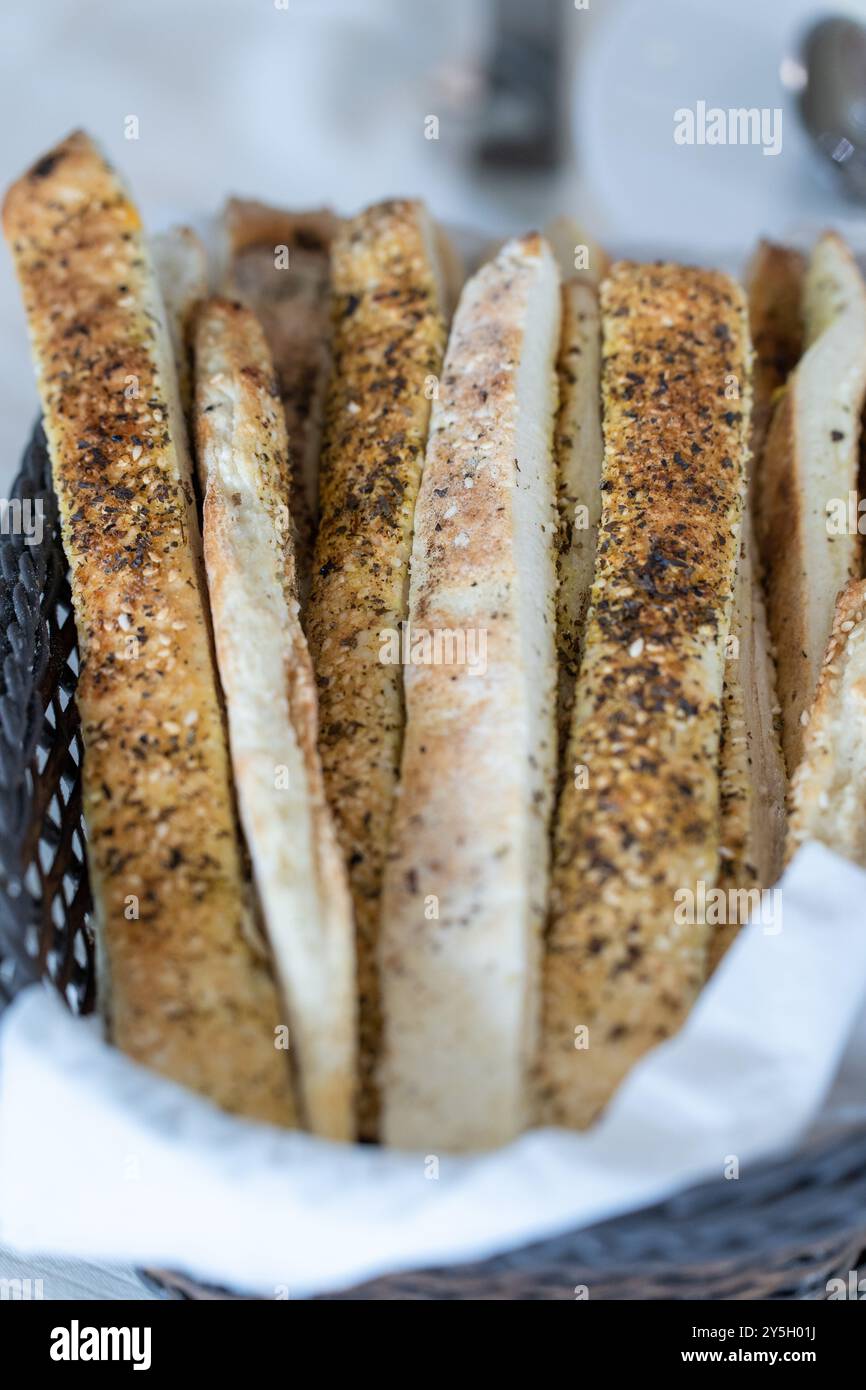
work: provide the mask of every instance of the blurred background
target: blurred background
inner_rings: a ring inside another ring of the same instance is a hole
[[[422,195],[445,222],[495,234],[541,226],[557,212],[574,215],[615,253],[680,256],[737,267],[759,234],[794,237],[831,222],[856,240],[865,205],[852,204],[829,161],[817,152],[798,114],[802,36],[821,16],[843,14],[866,21],[866,5],[812,0],[399,0],[151,0],[143,5],[104,0],[4,0],[0,20],[0,120],[4,185],[68,130],[83,125],[99,140],[129,180],[151,227],[182,218],[200,221],[231,193],[253,195],[297,208],[327,203],[345,212],[388,194]],[[20,309],[7,254],[0,257],[0,305],[8,332],[0,382],[0,441],[4,463],[17,452],[36,408]],[[719,108],[753,107],[782,112],[782,150],[770,157],[757,145],[676,144],[674,112],[700,103]],[[834,66],[859,62],[850,42],[830,51],[831,89]],[[862,97],[851,118],[866,130],[866,69]]]

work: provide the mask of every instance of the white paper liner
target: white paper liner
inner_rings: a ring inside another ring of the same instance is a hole
[[[730,1180],[736,1158],[741,1178],[760,1156],[791,1150],[811,1127],[857,1118],[858,1097],[866,1096],[866,912],[866,874],[817,843],[802,849],[782,883],[782,931],[746,927],[678,1036],[649,1054],[630,1074],[601,1123],[588,1135],[540,1129],[499,1151],[477,1156],[412,1155],[359,1146],[341,1146],[232,1119],[196,1097],[133,1064],[102,1040],[98,1021],[76,1019],[41,985],[25,991],[7,1012],[0,1030],[0,1239],[24,1251],[63,1253],[183,1270],[205,1280],[278,1298],[342,1288],[385,1272],[471,1260],[649,1204],[698,1179]],[[826,1101],[844,1053],[844,1063],[829,1109]]]

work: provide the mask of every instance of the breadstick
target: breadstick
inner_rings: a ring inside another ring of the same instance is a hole
[[[399,631],[405,617],[414,509],[428,427],[431,400],[439,386],[445,331],[433,225],[421,203],[394,200],[371,208],[342,225],[332,248],[334,366],[326,402],[320,490],[321,513],[306,626],[319,689],[320,741],[326,789],[349,870],[356,922],[360,1003],[360,1125],[362,1137],[376,1136],[377,1099],[373,1072],[379,1048],[380,1012],[376,956],[380,921],[382,872],[398,774],[403,728],[402,667],[379,659],[384,637]]]
[[[749,514],[744,515],[729,647],[726,661],[720,755],[721,816],[719,888],[733,891],[771,888],[781,873],[784,846],[786,780],[777,724],[774,673],[769,647],[763,597],[754,568],[754,542]],[[737,917],[716,926],[710,939],[709,972],[713,971],[744,923]]]
[[[153,256],[157,280],[166,310],[171,341],[176,364],[181,401],[185,416],[189,417],[192,402],[191,339],[195,310],[207,294],[207,255],[201,240],[190,227],[179,226],[153,237]]]
[[[282,1017],[261,947],[250,940],[227,757],[204,603],[198,529],[185,431],[164,310],[139,216],[119,179],[87,136],[78,132],[41,158],[7,193],[3,218],[26,303],[71,579],[82,666],[76,694],[84,742],[83,791],[98,948],[99,996],[114,1041],[130,1056],[238,1114],[288,1124],[294,1117],[289,1067],[274,1038]]]
[[[802,252],[763,240],[758,245],[747,267],[745,281],[748,303],[750,333],[754,350],[752,430],[751,444],[752,458],[751,478],[753,483],[760,466],[774,408],[780,393],[801,355],[803,342],[802,299],[807,262]]]
[[[248,304],[261,323],[277,375],[290,446],[291,480],[291,510],[300,598],[303,609],[308,597],[313,546],[318,515],[318,479],[324,399],[330,366],[330,249],[339,221],[330,211],[290,212],[250,200],[229,199],[223,217],[224,247],[223,292]]]
[[[803,756],[791,786],[789,832],[786,851],[789,858],[806,839],[815,839],[866,868],[866,581],[856,580],[848,583],[837,600],[832,630],[824,660],[809,723],[805,731]]]
[[[559,401],[555,432],[559,518],[557,545],[557,636],[559,683],[557,716],[560,740],[560,766],[562,770],[593,572],[601,498],[600,484],[603,449],[600,390],[601,350],[598,294],[589,286],[574,279],[562,286],[562,325],[557,366]]]
[[[390,1144],[435,1151],[486,1148],[513,1138],[527,1122],[529,1069],[537,1037],[541,929],[546,898],[549,818],[555,773],[555,477],[552,453],[560,299],[556,264],[544,240],[533,235],[510,243],[466,285],[455,318],[433,415],[415,527],[408,617],[420,659],[406,667],[407,725],[400,786],[385,882],[382,965],[386,1042],[382,1076],[384,1137]]]
[[[299,620],[292,542],[285,499],[289,492],[287,436],[276,380],[261,328],[250,310],[235,302],[215,298],[201,308],[196,331],[196,437],[198,466],[204,500],[203,541],[219,670],[226,701],[231,752],[241,818],[275,964],[286,1002],[301,1105],[308,1128],[329,1138],[346,1140],[353,1136],[356,1036],[353,922],[345,870],[325,797],[317,743],[317,708],[313,670]]]
[[[803,734],[831,627],[837,594],[849,579],[859,574],[861,549],[855,508],[855,526],[850,525],[850,498],[856,498],[861,410],[866,396],[866,286],[850,250],[836,234],[828,233],[819,240],[810,260],[804,292],[805,353],[789,379],[774,414],[761,465],[761,550],[765,565],[769,625],[777,660],[777,685],[782,714],[783,749],[790,777],[801,757]]]
[[[708,927],[694,918],[699,883],[714,884],[719,850],[718,754],[725,643],[729,628],[745,480],[749,423],[748,338],[743,293],[727,276],[710,271],[619,263],[602,288],[604,457],[601,519],[589,618],[572,720],[569,765],[578,771],[564,786],[557,817],[550,928],[545,961],[545,1021],[540,1061],[541,1105],[546,1120],[580,1128],[594,1120],[635,1060],[681,1025],[706,974]],[[733,375],[741,385],[735,410],[725,398],[725,382]]]

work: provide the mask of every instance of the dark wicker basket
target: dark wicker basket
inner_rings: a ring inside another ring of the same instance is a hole
[[[758,1165],[733,1183],[718,1178],[644,1211],[472,1264],[386,1277],[334,1296],[340,1299],[575,1299],[575,1289],[585,1285],[592,1299],[823,1299],[828,1279],[856,1269],[866,1244],[866,1134],[866,1130],[783,1161]],[[11,496],[42,507],[42,543],[31,545],[18,533],[0,539],[0,1008],[25,984],[45,977],[77,1012],[89,1011],[94,1005],[93,943],[88,924],[89,901],[80,795],[81,740],[74,696],[77,674],[76,644],[67,577],[44,438],[37,427]],[[174,1274],[146,1275],[163,1292],[178,1297],[232,1297]]]

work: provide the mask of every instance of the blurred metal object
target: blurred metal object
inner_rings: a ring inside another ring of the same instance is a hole
[[[801,56],[804,82],[788,85],[802,87],[799,98],[801,114],[807,129],[818,147],[832,163],[846,192],[857,200],[866,200],[866,27],[850,18],[838,17],[820,21],[809,30],[802,41]]]
[[[480,164],[500,170],[512,169],[516,172],[549,171],[557,167],[563,155],[562,71],[565,58],[562,31],[563,5],[559,0],[493,0],[493,46],[487,72],[487,89],[480,119],[480,130],[475,153]]]

